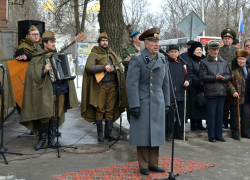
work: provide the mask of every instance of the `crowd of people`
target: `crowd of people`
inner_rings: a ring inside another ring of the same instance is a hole
[[[175,44],[170,45],[166,52],[160,51],[159,40],[160,28],[152,28],[143,32],[136,30],[130,36],[132,44],[122,50],[120,62],[117,54],[110,48],[108,35],[104,32],[100,33],[97,41],[98,45],[94,47],[88,57],[83,76],[81,108],[81,116],[87,121],[95,123],[97,128],[97,138],[98,142],[118,140],[112,133],[113,124],[119,117],[126,109],[130,125],[130,144],[137,147],[137,155],[141,174],[148,175],[150,171],[159,172],[166,172],[158,166],[159,147],[172,139],[189,140],[183,135],[185,122],[190,119],[192,131],[201,130],[207,130],[209,142],[226,141],[222,136],[222,128],[230,126],[233,139],[238,140],[242,137],[250,138],[249,108],[250,94],[250,60],[249,56],[250,48],[250,39],[245,40],[243,49],[239,49],[239,42],[233,29],[227,28],[222,31],[221,35],[223,46],[216,40],[209,41],[205,48],[207,53],[203,54],[203,44],[192,40],[187,43],[188,48],[186,53],[180,54],[180,47]],[[78,107],[76,92],[73,80],[66,79],[54,82],[51,76],[51,71],[55,68],[46,60],[57,54],[55,46],[56,40],[54,33],[50,31],[44,32],[41,38],[37,28],[32,26],[27,35],[18,48],[15,54],[17,61],[26,60],[30,61],[26,74],[21,112],[20,123],[34,132],[38,131],[39,139],[35,146],[35,150],[41,149],[45,144],[48,137],[48,147],[55,148],[61,145],[55,141],[57,123],[59,127],[65,120],[65,112],[69,109]],[[11,84],[5,85],[9,90],[6,96],[6,107],[14,107],[13,92]],[[203,127],[202,120],[206,120],[207,127]],[[6,68],[8,72],[8,66],[5,62]],[[7,84],[11,81],[6,79]]]

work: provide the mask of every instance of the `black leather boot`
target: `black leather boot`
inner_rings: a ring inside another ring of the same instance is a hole
[[[56,136],[57,122],[56,120],[52,120],[52,118],[49,122],[49,129],[48,134],[49,132],[48,137],[48,145],[49,147],[54,148],[57,146],[55,139]]]
[[[97,135],[98,142],[104,142],[103,129],[103,124],[102,120],[96,120],[97,131],[98,137]]]
[[[40,123],[39,126],[39,139],[35,146],[35,150],[37,151],[37,150],[41,149],[46,142],[47,135],[48,133],[48,129],[49,123]]]
[[[105,120],[105,139],[108,139],[108,141],[116,140],[119,139],[111,134],[113,126],[113,120]]]
[[[206,128],[204,128],[202,124],[202,120],[196,120],[197,122],[197,129],[200,130],[206,130]]]

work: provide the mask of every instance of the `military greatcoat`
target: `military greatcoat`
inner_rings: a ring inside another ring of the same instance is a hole
[[[229,63],[233,62],[231,61],[236,57],[235,55],[235,51],[239,48],[237,48],[233,46],[231,46],[228,48],[225,46],[221,47],[220,47],[219,51],[219,55],[225,60]]]
[[[165,144],[165,106],[170,106],[170,97],[169,76],[167,71],[168,65],[163,56],[159,53],[157,53],[157,60],[154,60],[152,56],[148,50],[144,49],[141,55],[135,56],[132,57],[129,66],[127,75],[126,86],[128,99],[130,108],[140,107],[139,117],[137,120],[134,116],[130,116],[130,144],[136,146],[149,146],[153,147],[163,145]]]

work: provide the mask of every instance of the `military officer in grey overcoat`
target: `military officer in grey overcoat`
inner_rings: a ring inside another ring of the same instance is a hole
[[[145,44],[145,48],[140,55],[136,55],[131,58],[130,64],[128,69],[126,83],[127,95],[131,114],[130,119],[130,144],[137,147],[137,153],[140,171],[144,175],[149,175],[149,171],[160,172],[164,172],[166,171],[158,166],[159,146],[166,144],[165,143],[165,114],[170,105],[170,97],[169,78],[167,70],[168,64],[165,59],[166,58],[159,53],[159,38],[160,28],[151,28],[142,33],[139,38]]]
[[[236,32],[233,29],[229,28],[225,28],[221,33],[221,37],[224,45],[219,49],[219,54],[222,58],[223,59],[227,61],[229,65],[232,61],[232,60],[236,58],[235,53],[235,51],[239,48],[237,48],[232,45],[234,40],[235,40],[236,36]],[[228,124],[230,123],[229,114],[229,105],[227,101],[227,99],[225,102],[223,116],[223,123],[225,128],[228,128]]]

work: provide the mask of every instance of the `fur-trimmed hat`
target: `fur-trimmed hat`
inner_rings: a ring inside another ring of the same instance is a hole
[[[220,47],[220,43],[219,42],[215,40],[212,40],[208,42],[208,49],[219,49]]]
[[[235,52],[236,58],[241,57],[245,57],[247,60],[249,56],[249,51],[245,50],[237,49]]]
[[[199,41],[194,41],[191,46],[189,50],[188,51],[189,54],[193,54],[196,48],[200,47],[201,49],[202,47],[202,43],[198,42]]]

